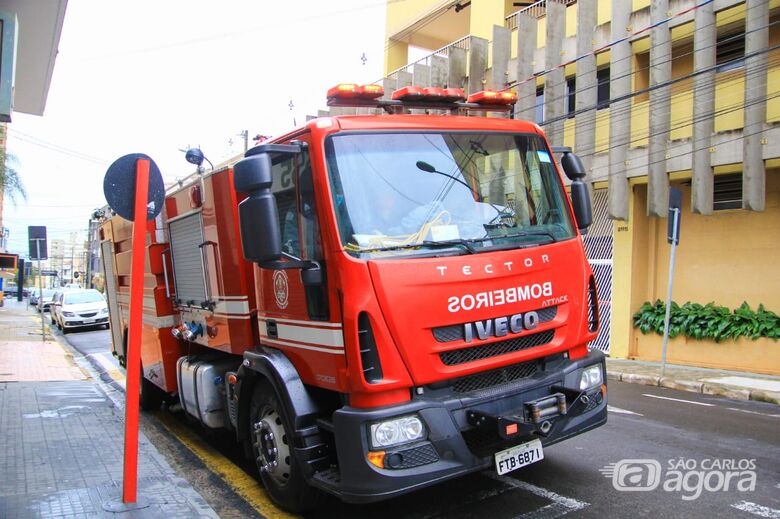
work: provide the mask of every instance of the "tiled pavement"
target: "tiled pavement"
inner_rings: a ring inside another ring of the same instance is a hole
[[[138,497],[143,508],[117,514],[110,511],[111,507],[121,503],[123,458],[124,414],[103,391],[101,387],[76,367],[67,352],[56,343],[42,344],[40,334],[32,333],[39,324],[29,318],[30,313],[18,304],[8,304],[0,310],[0,373],[6,373],[0,380],[0,518],[153,517],[217,517],[211,508],[186,480],[181,479],[142,433],[139,439]]]

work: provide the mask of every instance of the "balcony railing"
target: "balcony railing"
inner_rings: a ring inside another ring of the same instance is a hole
[[[505,18],[505,27],[511,30],[516,30],[518,23],[518,16],[523,15],[538,19],[543,18],[546,14],[547,0],[540,0],[510,15]],[[567,6],[574,4],[578,1],[576,0],[549,0],[552,1],[556,1]]]
[[[414,66],[418,64],[430,65],[431,57],[435,55],[446,57],[448,57],[451,49],[456,48],[463,49],[469,51],[471,36],[467,35],[431,53],[416,61],[399,68],[387,74],[387,78],[397,79],[398,72],[405,72],[412,73]]]

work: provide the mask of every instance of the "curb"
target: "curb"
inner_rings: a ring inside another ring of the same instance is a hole
[[[742,389],[716,384],[700,382],[693,380],[676,379],[671,378],[607,370],[607,379],[637,384],[660,387],[708,395],[721,396],[729,399],[758,401],[780,405],[780,393],[768,391]]]

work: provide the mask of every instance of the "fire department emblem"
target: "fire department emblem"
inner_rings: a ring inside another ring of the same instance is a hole
[[[288,305],[288,298],[289,294],[288,283],[288,278],[286,272],[282,270],[277,270],[273,276],[273,281],[274,293],[277,306],[281,309],[285,309]]]

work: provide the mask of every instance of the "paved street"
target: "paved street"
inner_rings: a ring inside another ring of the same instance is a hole
[[[439,517],[547,518],[558,517],[745,517],[780,518],[780,406],[766,403],[728,399],[642,385],[611,382],[609,393],[611,412],[608,424],[600,429],[547,449],[544,461],[506,476],[485,472],[443,484],[378,505],[356,506],[334,502],[326,511],[309,517],[400,517],[428,518]],[[110,370],[109,331],[100,330],[66,335],[68,342],[92,360],[95,366]],[[188,434],[187,443],[199,442],[206,448],[220,451],[241,470],[242,475],[253,474],[251,465],[241,458],[239,450],[223,437],[204,434],[195,428],[196,435]],[[622,460],[643,460],[643,471],[633,483],[628,470],[641,465],[615,467],[619,480],[634,487],[656,480],[659,487],[645,491],[618,491],[601,470]],[[182,456],[180,448],[162,452],[176,459],[171,464],[186,469],[191,464],[201,465],[194,458]],[[181,416],[171,417],[162,412],[156,418],[174,423],[173,431],[182,431],[186,422]],[[749,474],[740,469],[755,470],[754,489]],[[204,490],[194,481],[193,486],[204,495]],[[213,479],[205,479],[204,485],[213,485]],[[653,473],[654,461],[661,466]],[[168,427],[165,434],[174,435]]]

